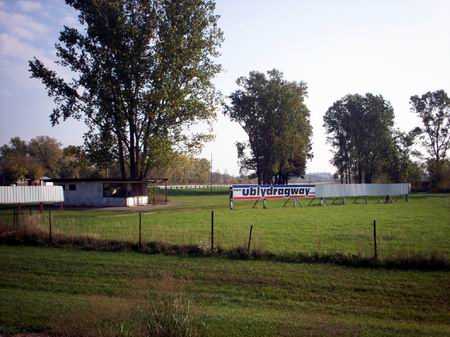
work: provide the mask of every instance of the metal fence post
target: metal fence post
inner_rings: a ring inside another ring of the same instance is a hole
[[[48,214],[49,218],[49,242],[51,245],[52,241],[52,219],[51,208],[49,208],[49,216]]]
[[[214,221],[215,213],[213,209],[211,212],[211,252],[215,251],[214,250]]]
[[[142,212],[139,212],[139,248],[142,248]]]
[[[250,228],[249,234],[248,245],[247,249],[248,253],[248,255],[250,255],[251,245],[252,235],[253,229],[253,225],[251,225]]]
[[[376,224],[376,220],[374,220],[373,223],[373,233],[374,249],[374,259],[376,259],[378,258],[377,245],[377,239]]]
[[[16,213],[17,212],[15,206],[12,210],[12,214],[13,216],[12,220],[13,224],[13,226],[17,231],[18,227]]]
[[[165,182],[165,188],[164,186],[165,192],[165,197],[164,195],[165,201],[166,204],[168,201],[168,192],[167,179]]]

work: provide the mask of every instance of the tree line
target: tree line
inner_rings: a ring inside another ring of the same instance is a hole
[[[82,146],[71,145],[64,147],[55,139],[47,136],[37,136],[28,142],[18,137],[11,138],[10,142],[0,147],[0,185],[18,184],[38,184],[43,177],[60,178],[116,178],[120,173],[119,163],[111,163],[108,168],[98,166],[93,156]],[[227,173],[211,172],[210,160],[196,158],[190,153],[172,153],[170,160],[166,164],[153,169],[149,172],[148,177],[169,177],[169,184],[229,184],[249,181],[244,177],[235,177]]]
[[[67,69],[71,76],[62,76],[36,58],[29,61],[30,76],[41,81],[55,104],[49,119],[53,126],[70,118],[84,121],[88,128],[83,147],[69,151],[72,158],[86,158],[86,167],[78,168],[85,174],[113,174],[122,178],[142,179],[154,174],[181,177],[183,181],[205,180],[206,163],[191,158],[211,136],[211,132],[197,132],[191,126],[198,122],[211,123],[222,103],[225,115],[242,126],[248,136],[248,142],[236,143],[241,174],[265,184],[286,184],[292,176],[304,176],[307,161],[312,158],[312,130],[309,110],[306,104],[308,88],[304,81],[287,81],[279,71],[274,69],[265,73],[254,71],[237,80],[238,89],[232,93],[225,103],[211,81],[222,68],[216,61],[223,38],[213,0],[164,0],[146,1],[124,0],[66,0],[66,4],[78,12],[79,28],[64,26],[55,45],[58,64]],[[386,181],[391,182],[421,180],[425,170],[430,175],[433,188],[437,188],[448,179],[449,117],[449,100],[446,93],[442,90],[411,97],[411,109],[422,119],[422,125],[408,132],[402,132],[394,127],[394,112],[390,103],[380,95],[348,95],[336,101],[325,114],[324,123],[333,152],[333,164],[337,169],[336,177],[343,183]],[[22,158],[30,176],[36,176],[40,169],[50,170],[47,164],[40,167],[33,162]],[[420,140],[429,155],[420,157],[413,146]],[[196,178],[184,173],[185,167],[200,172]],[[425,169],[415,157],[426,163]],[[47,171],[55,176],[63,174]]]
[[[450,100],[445,91],[439,90],[410,97],[411,111],[419,117],[422,124],[407,132],[402,131],[394,127],[394,110],[390,102],[381,95],[367,94],[349,94],[333,103],[323,117],[328,142],[333,148],[332,164],[337,168],[336,177],[342,183],[407,182],[413,182],[417,189],[428,174],[432,189],[450,190],[450,164],[447,155],[450,144]],[[312,157],[311,147],[312,129],[309,119],[310,113],[305,103],[307,92],[306,82],[290,82],[283,79],[283,74],[275,69],[265,73],[252,71],[248,77],[241,77],[236,81],[239,88],[229,96],[230,102],[225,108],[225,114],[241,125],[247,134],[249,142],[236,144],[242,173],[253,171],[258,183],[267,184],[287,184],[289,177],[304,175],[307,160]],[[427,155],[422,154],[417,147],[420,142]]]
[[[417,182],[424,178],[426,172],[429,176],[432,189],[450,189],[450,163],[447,157],[450,141],[450,100],[445,91],[439,90],[432,92],[428,92],[420,96],[416,95],[410,98],[411,111],[421,119],[421,125],[407,132],[403,132],[394,128],[394,111],[391,104],[383,96],[370,94],[363,95],[355,94],[346,96],[336,101],[327,111],[324,117],[324,125],[328,134],[328,141],[334,149],[334,154],[332,162],[337,169],[337,175],[342,183],[403,182]],[[421,154],[415,145],[419,143],[427,151],[427,155]]]

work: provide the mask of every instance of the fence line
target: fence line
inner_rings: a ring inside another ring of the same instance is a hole
[[[167,185],[167,189],[170,190],[202,190],[211,189],[211,188],[216,190],[219,189],[227,189],[232,185],[230,184],[186,184],[182,185]],[[163,189],[166,187],[162,185],[157,188]]]
[[[204,218],[197,227],[192,228],[182,224],[160,223],[152,220],[153,215],[149,213],[136,213],[128,214],[85,216],[77,217],[71,216],[70,211],[60,210],[54,212],[50,209],[46,212],[22,208],[21,210],[0,210],[0,233],[6,231],[16,231],[21,228],[32,234],[33,229],[37,229],[47,234],[47,239],[50,244],[56,236],[62,235],[73,240],[80,237],[90,237],[98,239],[124,241],[136,244],[141,248],[146,242],[157,241],[166,242],[172,244],[188,244],[200,246],[213,251],[221,248],[246,247],[249,254],[252,249],[276,252],[334,253],[355,254],[370,257],[388,256],[399,253],[411,254],[418,251],[417,247],[412,248],[407,236],[400,237],[396,243],[392,238],[398,235],[400,229],[394,227],[385,227],[374,219],[372,223],[365,224],[349,233],[340,230],[336,231],[321,231],[319,224],[301,227],[296,233],[300,233],[300,237],[294,239],[291,228],[287,225],[282,227],[277,232],[276,228],[256,223],[225,224],[214,210],[210,211],[210,221],[208,221],[208,212],[204,212]],[[426,246],[419,242],[420,249],[427,250]]]

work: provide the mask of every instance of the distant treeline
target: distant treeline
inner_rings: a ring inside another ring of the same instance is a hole
[[[64,147],[55,139],[47,136],[38,136],[28,142],[17,137],[12,138],[9,143],[0,147],[0,184],[6,185],[18,183],[36,183],[45,176],[53,178],[85,178],[118,177],[120,173],[117,162],[113,162],[107,167],[99,166],[84,147],[71,145]],[[148,177],[167,177],[170,184],[229,184],[249,181],[244,177],[235,177],[227,173],[210,172],[210,161],[206,159],[199,159],[190,154],[176,153],[171,153],[168,161],[149,171]]]

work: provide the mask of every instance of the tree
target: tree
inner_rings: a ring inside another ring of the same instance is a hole
[[[39,158],[33,157],[33,155],[30,151],[30,144],[18,137],[12,137],[9,144],[3,145],[0,149],[0,170],[3,175],[4,184],[13,184],[28,179],[32,181],[41,179],[47,172]],[[36,143],[41,138],[37,137],[30,142]]]
[[[421,96],[414,95],[410,98],[411,110],[420,116],[423,126],[421,129],[422,133],[422,142],[429,154],[428,162],[428,166],[432,182],[432,187],[436,188],[442,178],[442,164],[446,159],[448,150],[450,147],[450,99],[444,90],[440,90],[432,92],[428,92]]]
[[[49,176],[54,176],[58,175],[59,168],[59,164],[63,156],[63,152],[61,148],[61,144],[55,139],[47,136],[38,136],[30,140],[28,144],[28,151],[29,155],[33,158],[36,163],[43,168],[43,173]]]
[[[82,146],[69,145],[63,149],[63,155],[60,161],[59,170],[58,174],[60,178],[97,178],[103,176],[109,177],[109,174],[102,174],[103,167],[94,165],[94,162],[91,162],[85,151]],[[109,170],[117,171],[117,167],[116,163],[110,163]]]
[[[100,177],[100,170],[93,163],[89,161],[85,152],[81,146],[75,146],[71,145],[61,150],[61,145],[56,139],[46,136],[39,136],[31,139],[29,142],[24,141],[18,137],[11,138],[10,143],[0,147],[0,172],[2,172],[4,184],[11,184],[26,180],[33,182],[40,180],[45,176],[49,176],[55,178],[79,178]]]
[[[0,167],[2,172],[3,178],[5,184],[9,184],[16,183],[17,181],[25,179],[28,173],[27,166],[27,160],[28,162],[27,153],[28,151],[26,142],[18,137],[13,137],[15,138],[11,138],[10,143],[3,145],[0,149]]]
[[[394,115],[392,105],[380,95],[374,95],[369,93],[364,96],[356,94],[348,95],[337,101],[328,109],[324,117],[324,125],[328,134],[328,140],[334,149],[333,163],[337,168],[342,183],[351,183],[355,178],[358,183],[371,183],[380,170],[392,143],[392,131]]]
[[[266,74],[254,71],[250,73],[248,77],[240,77],[236,83],[241,87],[229,96],[231,103],[225,107],[225,113],[234,121],[238,122],[248,135],[249,143],[237,143],[237,148],[241,171],[254,171],[259,183],[270,184],[274,183],[281,184],[286,184],[290,175],[304,175],[306,162],[311,156],[311,141],[312,129],[309,118],[309,111],[304,101],[307,94],[307,85],[303,82],[289,82],[283,79],[283,74],[276,70],[271,70]]]
[[[71,71],[75,76],[68,82],[36,58],[28,63],[32,77],[40,79],[55,102],[55,107],[50,117],[52,126],[68,118],[83,119],[89,130],[85,136],[86,148],[103,163],[117,160],[123,178],[127,177],[137,179],[145,177],[160,150],[155,138],[173,146],[182,143],[198,145],[209,135],[189,133],[187,126],[199,121],[210,121],[214,116],[219,97],[211,82],[212,77],[221,70],[215,62],[222,39],[222,33],[217,24],[218,17],[214,14],[215,4],[213,0],[163,0],[147,1],[125,0],[66,0],[67,4],[79,12],[79,21],[83,29],[64,27],[59,36],[59,42],[55,45],[59,64]]]
[[[383,169],[392,182],[413,182],[421,179],[420,171],[420,165],[413,161],[413,157],[420,157],[420,153],[414,150],[415,141],[421,132],[419,127],[407,132],[403,132],[399,130],[394,130],[393,133],[392,143],[387,157]]]

